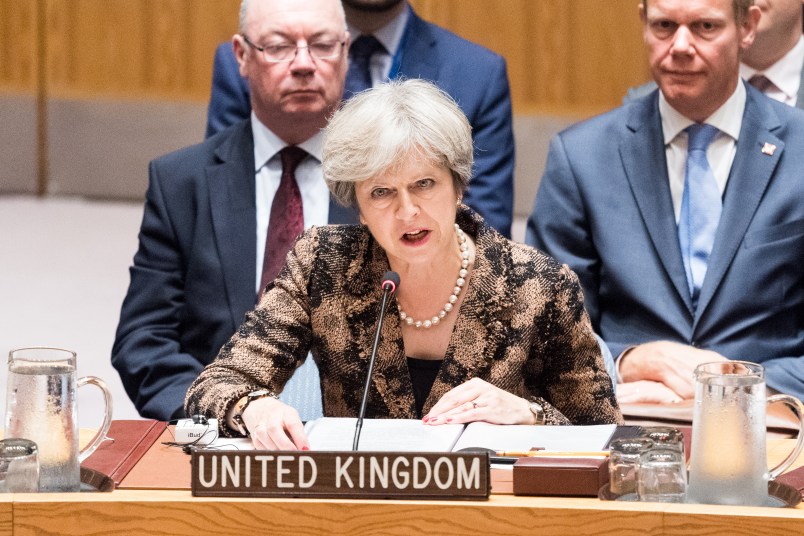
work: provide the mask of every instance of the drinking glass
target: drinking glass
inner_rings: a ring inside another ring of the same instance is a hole
[[[654,443],[654,448],[667,448],[681,452],[682,459],[686,460],[686,455],[683,441],[684,437],[682,432],[678,428],[666,426],[653,426],[644,428],[643,436],[651,439]]]
[[[33,441],[17,438],[0,439],[0,492],[19,493],[39,492],[39,459],[37,446]]]
[[[624,495],[636,493],[636,473],[641,454],[653,447],[653,441],[644,437],[624,438],[613,440],[609,446],[609,463],[610,489],[613,494]]]
[[[682,453],[677,448],[655,447],[641,454],[637,474],[637,494],[640,501],[653,502],[672,502],[679,503],[684,502],[687,484],[687,473],[686,462]]]

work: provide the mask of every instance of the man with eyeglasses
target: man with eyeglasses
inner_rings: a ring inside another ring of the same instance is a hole
[[[241,7],[240,31],[232,40],[239,68],[251,87],[251,116],[201,143],[151,161],[143,220],[128,293],[123,304],[111,360],[142,417],[169,420],[183,417],[183,400],[188,387],[205,365],[212,361],[255,304],[262,289],[273,279],[294,239],[303,228],[330,223],[357,223],[357,215],[332,202],[321,172],[321,129],[342,98],[350,39],[339,0],[244,0]]]
[[[342,0],[348,27],[354,43],[349,52],[350,66],[347,74],[345,98],[361,90],[394,78],[420,78],[432,81],[456,100],[471,123],[475,150],[475,170],[464,202],[483,215],[487,222],[504,235],[510,238],[513,215],[513,199],[514,147],[510,91],[505,60],[500,56],[420,18],[405,0]],[[223,43],[216,52],[206,134],[209,136],[250,115],[249,83],[241,76],[231,43]],[[367,63],[367,73],[360,66],[361,61]]]

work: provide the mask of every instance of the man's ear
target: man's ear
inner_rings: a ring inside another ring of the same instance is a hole
[[[647,44],[647,14],[645,8],[641,0],[638,5],[638,12],[640,20],[643,26],[643,41]]]
[[[232,42],[235,58],[238,63],[240,75],[246,78],[247,74],[246,60],[245,55],[246,55],[248,46],[240,34],[235,34],[232,38]]]
[[[758,23],[761,17],[761,11],[759,7],[752,5],[749,8],[742,22],[738,27],[738,31],[740,35],[740,47],[744,50],[752,45],[756,36]]]

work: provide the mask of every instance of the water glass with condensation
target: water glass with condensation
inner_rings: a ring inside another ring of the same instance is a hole
[[[609,446],[610,455],[609,462],[610,489],[613,494],[620,496],[636,493],[636,475],[640,460],[642,454],[653,447],[653,441],[644,437],[637,437],[633,438],[622,438],[612,441]]]
[[[682,453],[677,448],[655,447],[641,454],[637,472],[637,494],[640,501],[651,502],[665,502],[680,503],[685,501],[687,482],[687,474],[686,461]]]
[[[39,455],[36,443],[30,440],[18,438],[0,439],[0,492],[7,493],[30,493],[39,491]]]

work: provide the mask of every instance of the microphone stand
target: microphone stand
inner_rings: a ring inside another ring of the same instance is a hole
[[[390,295],[395,291],[399,281],[399,275],[393,272],[390,272],[385,274],[382,286],[383,290],[383,296],[371,355],[370,356],[369,365],[355,431],[352,450],[357,451],[363,424],[373,370],[379,343],[380,336],[383,320]]]

